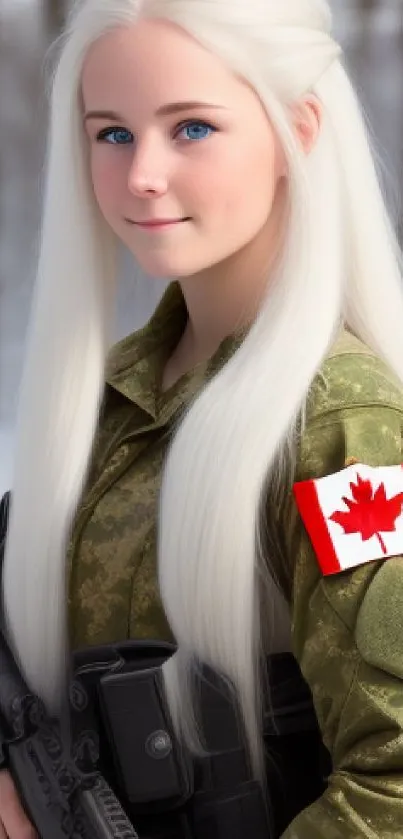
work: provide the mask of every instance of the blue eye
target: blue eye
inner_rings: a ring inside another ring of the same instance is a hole
[[[125,129],[121,128],[108,128],[99,132],[97,136],[97,141],[101,142],[102,141],[107,142],[111,144],[122,145],[132,142],[133,136],[130,132]],[[114,139],[109,140],[110,137],[114,137]]]
[[[197,120],[191,120],[193,121],[188,121],[178,126],[179,133],[182,131],[187,131],[196,127],[196,131],[193,135],[187,138],[191,140],[198,140],[206,139],[206,131],[215,133],[218,129],[212,125],[203,121]]]
[[[218,130],[215,126],[200,120],[189,120],[179,124],[176,129],[174,137],[183,132],[189,132],[188,136],[184,138],[185,140],[198,141],[205,139]],[[96,138],[98,142],[105,142],[114,145],[126,145],[133,142],[134,138],[132,133],[126,129],[119,127],[109,127],[102,130],[97,134]]]

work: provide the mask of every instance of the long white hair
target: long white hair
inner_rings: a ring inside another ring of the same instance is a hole
[[[159,574],[162,599],[180,650],[165,668],[166,687],[175,725],[190,742],[192,730],[192,708],[187,689],[190,662],[200,659],[225,675],[236,688],[256,774],[260,773],[259,726],[259,664],[262,652],[262,625],[270,620],[270,596],[261,611],[257,581],[261,576],[258,557],[263,492],[281,454],[293,438],[298,417],[303,416],[308,389],[342,321],[382,357],[403,381],[403,306],[400,253],[379,186],[360,107],[340,61],[340,49],[331,36],[331,14],[323,0],[115,0],[83,0],[74,6],[61,42],[61,51],[53,80],[43,228],[29,348],[21,392],[13,498],[4,569],[4,610],[9,637],[28,681],[54,711],[59,707],[66,665],[66,599],[65,558],[72,520],[80,499],[98,419],[116,274],[116,240],[101,216],[93,195],[81,116],[80,79],[87,48],[109,28],[134,23],[140,16],[164,18],[178,24],[252,85],[262,101],[285,150],[289,172],[289,216],[285,248],[258,315],[240,348],[191,404],[176,432],[166,460],[160,499],[159,536]],[[307,158],[300,149],[291,123],[290,106],[309,91],[317,96],[323,105],[322,129],[314,150]],[[266,581],[270,587],[269,556],[266,567]]]

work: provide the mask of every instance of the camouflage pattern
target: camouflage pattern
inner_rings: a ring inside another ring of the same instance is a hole
[[[312,690],[323,739],[332,756],[334,770],[326,793],[298,816],[284,834],[283,839],[396,839],[403,836],[403,636],[401,629],[403,610],[403,559],[399,557],[367,564],[331,577],[323,577],[305,530],[294,507],[294,525],[291,539],[293,557],[287,559],[293,566],[292,624],[295,655]],[[306,428],[301,440],[296,479],[301,480],[325,476],[356,460],[373,466],[402,464],[403,395],[400,383],[378,358],[352,336],[344,331],[311,387]]]
[[[311,689],[324,742],[332,754],[333,770],[326,793],[293,821],[281,839],[395,839],[403,834],[403,558],[377,561],[324,579],[293,500],[291,487],[287,487],[276,522],[284,552],[280,578],[290,603],[293,649]],[[186,310],[178,283],[171,284],[148,326],[118,344],[110,357],[103,410],[86,491],[75,522],[69,553],[69,610],[72,647],[143,637],[173,640],[158,594],[156,574],[156,521],[161,469],[174,426],[204,382],[229,358],[242,339],[242,333],[225,340],[213,358],[184,376],[164,394],[160,387],[163,367],[185,327]],[[338,470],[355,459],[373,466],[402,463],[403,392],[399,382],[372,352],[344,329],[311,386],[305,426],[298,449],[296,481],[320,477]]]
[[[116,641],[132,637],[173,640],[158,594],[156,575],[156,517],[162,465],[175,425],[203,383],[219,369],[242,339],[242,333],[225,340],[211,360],[200,364],[165,392],[161,392],[161,379],[163,368],[185,327],[187,311],[178,283],[172,283],[146,328],[118,343],[110,355],[104,403],[86,491],[75,521],[68,557],[70,639],[73,648]]]

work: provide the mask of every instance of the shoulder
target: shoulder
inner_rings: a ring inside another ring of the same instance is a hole
[[[302,435],[299,441],[297,462],[296,479],[301,480],[321,477],[338,471],[348,464],[351,459],[374,466],[396,464],[401,460],[403,417],[403,387],[399,379],[383,360],[367,346],[347,331],[343,330],[327,355],[312,383],[308,396]]]
[[[383,360],[366,345],[347,332],[343,332],[329,352],[312,384],[305,425],[299,441],[295,481],[314,480],[339,473],[351,463],[364,464],[375,469],[403,464],[403,386],[398,378]],[[294,563],[293,592],[294,635],[301,654],[306,638],[305,626],[308,601],[311,597],[312,626],[307,635],[317,638],[318,623],[327,628],[323,638],[329,648],[330,633],[343,626],[353,633],[355,646],[367,663],[403,677],[401,643],[397,644],[397,615],[401,613],[403,601],[402,559],[400,554],[385,561],[385,557],[368,559],[335,574],[323,576],[313,545],[303,523],[295,500],[291,500],[289,521],[293,524],[292,542]],[[341,538],[349,540],[358,557],[364,543],[373,546],[374,541],[360,537],[358,532],[343,533]],[[327,498],[336,500],[334,510],[346,510],[343,486],[340,482],[340,492],[335,483]],[[349,643],[341,634],[337,644]],[[316,662],[319,673],[322,651]],[[388,603],[387,614],[379,605]],[[388,525],[386,531],[389,535],[393,529]],[[335,546],[335,531],[333,527],[332,538]]]
[[[306,418],[308,422],[319,422],[334,413],[347,412],[354,408],[368,408],[375,406],[395,410],[403,414],[403,386],[396,375],[374,351],[344,328],[327,355],[312,383],[308,398]]]
[[[384,361],[371,348],[344,330],[331,348],[311,386],[305,420],[298,444],[295,467],[295,481],[313,481],[340,473],[350,464],[363,464],[375,469],[403,464],[403,387],[399,379]],[[382,563],[367,562],[357,568],[351,567],[350,571],[323,577],[311,543],[294,499],[292,498],[290,520],[294,522],[294,608],[298,602],[303,622],[304,600],[310,587],[320,586],[321,596],[347,627],[354,628],[359,607],[367,589]],[[334,490],[337,496],[334,509],[343,510],[343,483]]]

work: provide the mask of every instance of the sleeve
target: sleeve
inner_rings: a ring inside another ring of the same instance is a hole
[[[325,793],[296,817],[283,835],[282,839],[394,839],[403,836],[403,560],[401,556],[371,562],[331,576],[323,576],[310,541],[294,503],[292,535],[288,548],[293,551],[292,627],[294,651],[304,676],[311,688],[323,740],[332,757],[333,770]],[[334,412],[312,423],[302,438],[297,480],[323,477],[341,469],[352,459],[375,467],[402,464],[402,412],[384,405],[367,405]]]

